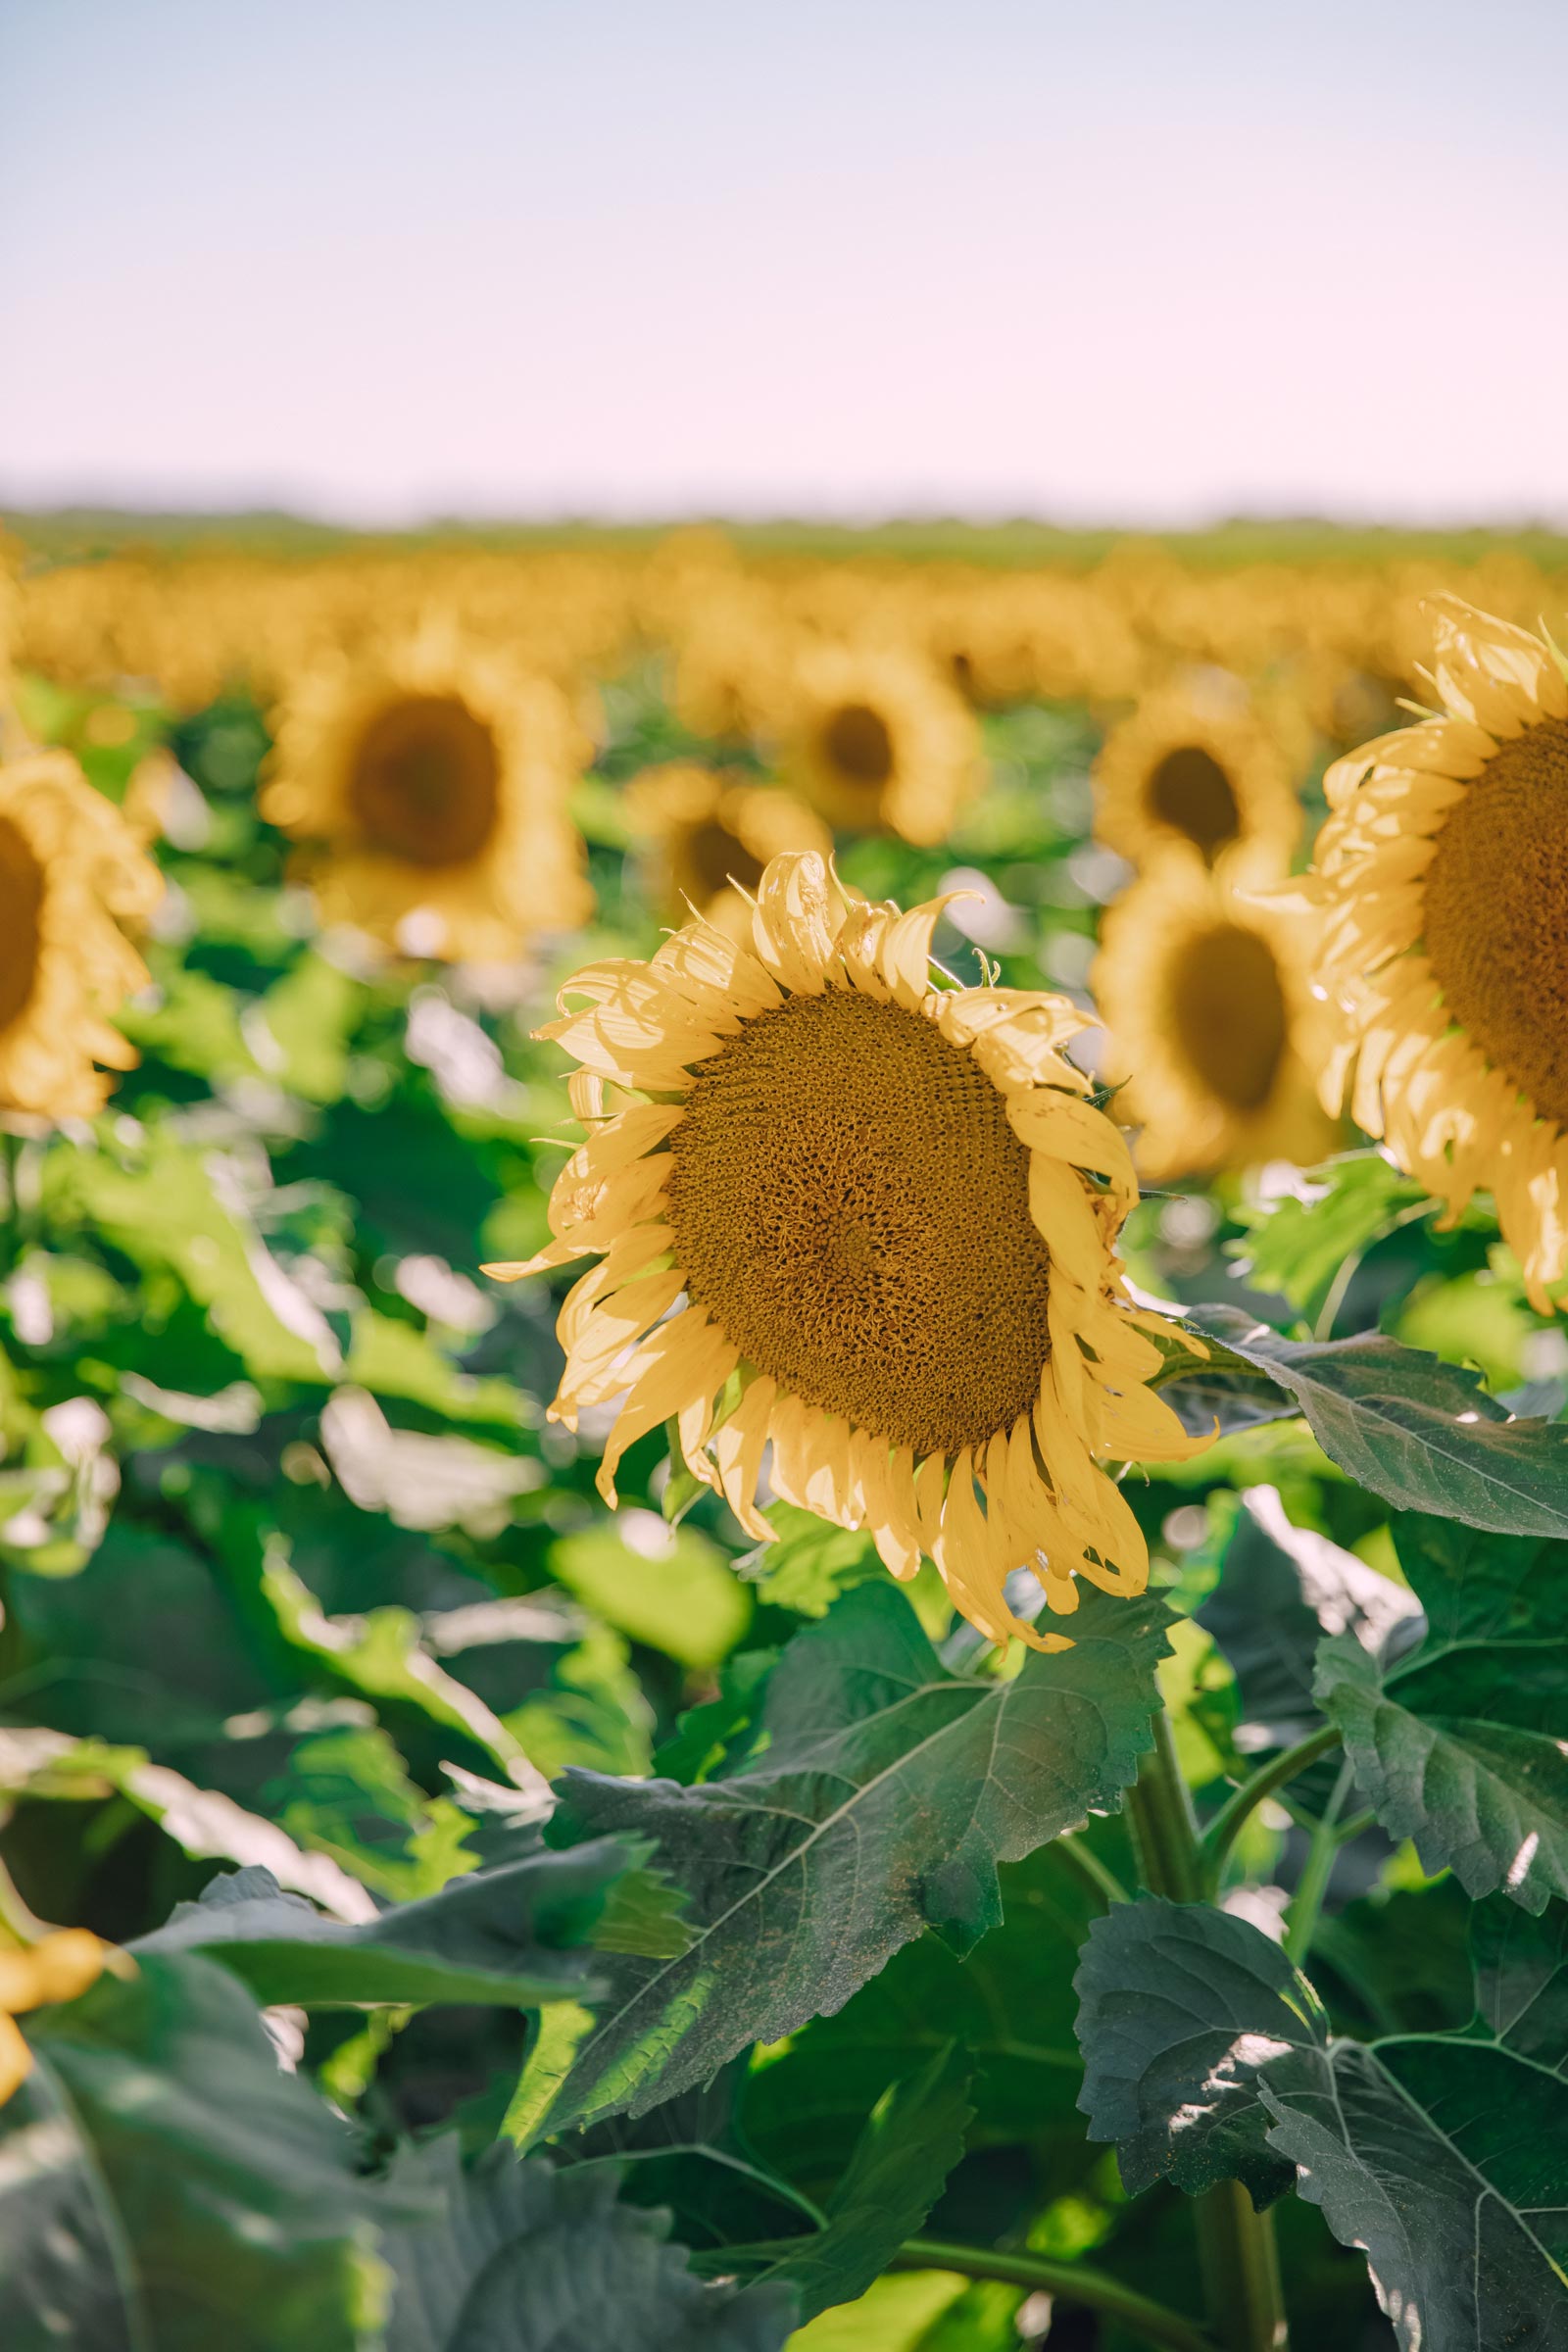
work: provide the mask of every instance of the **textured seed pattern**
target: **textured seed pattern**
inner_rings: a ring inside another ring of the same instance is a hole
[[[11,821],[0,817],[0,1030],[4,1029],[24,1011],[32,991],[36,975],[40,942],[39,925],[43,894],[43,875],[27,841]]]
[[[1451,1015],[1494,1065],[1520,1087],[1545,1118],[1568,1123],[1568,720],[1546,720],[1500,747],[1448,814],[1440,833],[1425,888],[1425,947]]]
[[[747,1359],[803,1400],[920,1454],[978,1446],[1032,1408],[1048,1353],[1048,1252],[1028,1211],[1028,1152],[1007,1123],[1002,1094],[974,1060],[917,1012],[844,990],[795,999],[752,1021],[698,1070],[671,1144],[670,1215],[691,1299],[708,1309]]]

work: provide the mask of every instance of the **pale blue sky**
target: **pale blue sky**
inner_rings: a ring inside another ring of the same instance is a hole
[[[1250,510],[1453,517],[1568,516],[1568,8],[1553,0],[1278,7],[1226,0],[1062,7],[1050,0],[4,0],[0,29],[0,500],[90,496],[181,506],[268,500],[339,515],[963,512],[1152,521]]]

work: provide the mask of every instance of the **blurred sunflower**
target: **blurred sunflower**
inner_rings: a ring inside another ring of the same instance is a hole
[[[815,850],[827,856],[832,842],[818,817],[791,795],[688,761],[643,770],[627,788],[623,805],[632,830],[648,848],[657,894],[665,910],[677,914],[691,908],[740,941],[750,936],[753,893],[770,858],[785,850]]]
[[[0,2107],[11,2098],[31,2071],[32,2055],[14,2018],[48,2004],[72,2001],[89,1989],[109,1964],[119,1960],[122,1969],[126,1965],[116,1950],[86,1930],[61,1930],[43,1936],[38,1942],[24,1948],[0,1949]]]
[[[942,840],[959,805],[977,788],[982,772],[980,741],[975,716],[960,695],[928,662],[899,647],[812,642],[800,652],[778,710],[780,763],[785,780],[834,828],[847,831],[888,829],[918,845]]]
[[[1503,1236],[1521,1259],[1532,1303],[1543,1313],[1568,1269],[1568,686],[1551,646],[1448,595],[1432,603],[1435,648],[1429,681],[1443,714],[1385,736],[1332,766],[1324,782],[1331,812],[1318,839],[1313,872],[1281,898],[1318,912],[1323,925],[1313,977],[1333,1006],[1337,1042],[1322,1075],[1323,1101],[1334,1109],[1348,1091],[1353,1118],[1457,1217],[1478,1188],[1494,1192]]]
[[[263,816],[313,846],[302,865],[327,920],[351,923],[410,953],[477,961],[507,960],[534,933],[571,928],[592,911],[581,842],[569,815],[569,793],[590,749],[559,686],[517,667],[502,650],[467,638],[441,614],[347,651],[319,655],[292,679],[273,713],[274,747],[261,804]]]
[[[145,922],[162,896],[163,880],[118,808],[89,785],[69,753],[32,749],[0,764],[0,1107],[50,1118],[91,1115],[103,1106],[113,1081],[94,1062],[119,1070],[133,1066],[137,1054],[111,1020],[125,998],[148,982],[142,959],[119,926]]]
[[[1096,830],[1104,843],[1139,867],[1170,849],[1196,851],[1209,867],[1239,848],[1272,854],[1288,865],[1300,832],[1300,802],[1279,743],[1238,693],[1205,682],[1157,688],[1107,734],[1095,765]]]
[[[564,1018],[547,1029],[582,1063],[573,1094],[592,1130],[551,1196],[552,1244],[526,1266],[489,1269],[509,1279],[597,1252],[603,1259],[568,1295],[558,1328],[568,1358],[552,1413],[574,1428],[580,1411],[626,1393],[598,1476],[610,1503],[626,1447],[675,1416],[683,1458],[760,1542],[773,1533],[755,1503],[765,1446],[776,1493],[838,1523],[868,1527],[889,1569],[907,1578],[929,1554],[961,1612],[991,1639],[1065,1645],[1018,1620],[1003,1592],[1009,1571],[1032,1566],[1057,1615],[1072,1611],[1079,1573],[1117,1593],[1141,1591],[1149,1563],[1137,1521],[1102,1460],[1181,1458],[1200,1448],[1148,1386],[1167,1325],[1126,1297],[1114,1241],[1138,1192],[1124,1142],[1061,1049],[1085,1021],[1065,1000],[1037,993],[934,986],[928,953],[941,900],[910,910],[845,900],[820,856],[782,854],[761,876],[749,948],[698,920],[676,933],[650,960],[590,965],[563,990]]]
[[[1131,1081],[1117,1097],[1117,1109],[1143,1128],[1135,1152],[1141,1173],[1151,1182],[1286,1159],[1310,1164],[1332,1149],[1334,1129],[1316,1100],[1315,1077],[1326,1044],[1324,1010],[1311,994],[1307,925],[1241,897],[1229,882],[1187,858],[1165,860],[1130,887],[1106,912],[1090,987]]]

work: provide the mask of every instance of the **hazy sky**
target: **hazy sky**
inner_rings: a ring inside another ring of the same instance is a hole
[[[1250,511],[1568,520],[1567,9],[1562,0],[1317,0],[1306,10],[1263,0],[0,0],[0,499],[289,504],[336,515],[956,512],[1152,520]]]

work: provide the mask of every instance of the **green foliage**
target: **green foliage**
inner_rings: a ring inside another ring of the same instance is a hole
[[[297,2078],[284,2072],[249,1996],[229,1974],[198,1955],[155,1955],[126,1983],[108,1978],[69,2007],[43,2010],[29,2028],[34,2072],[0,2115],[0,2319],[7,2347],[35,2352],[52,2345],[205,2352],[218,2342],[251,2352],[278,2352],[302,2344],[357,2352],[385,2298],[371,2217],[374,2207],[350,2129]]]
[[[782,2286],[706,2286],[690,2273],[682,2249],[664,2243],[660,2216],[616,2202],[614,2174],[596,2168],[558,2173],[542,2158],[522,2163],[503,2147],[492,2148],[472,2169],[461,2169],[456,2142],[447,2137],[405,2153],[394,2178],[399,2185],[443,2198],[443,2226],[416,2225],[393,2234],[386,2247],[397,2283],[385,2352],[554,2352],[563,2345],[613,2345],[627,2352],[779,2352],[793,2325],[794,2300]]]
[[[1388,2036],[1370,2044],[1333,2037],[1313,1988],[1256,1928],[1203,1906],[1146,1901],[1118,1908],[1093,1930],[1081,1977],[1086,2105],[1096,2136],[1114,2137],[1129,2189],[1164,2173],[1193,2194],[1228,2177],[1243,2180],[1261,2203],[1295,2181],[1344,2243],[1365,2247],[1380,2299],[1407,2352],[1568,2340],[1565,2194],[1568,2184],[1568,2008],[1562,1991],[1564,1914],[1543,1927],[1501,1907],[1476,1913],[1477,2013],[1468,2033]]]
[[[453,1880],[441,1892],[354,1925],[324,1917],[300,1896],[283,1892],[268,1871],[256,1867],[211,1882],[198,1903],[178,1905],[168,1923],[129,1947],[136,1955],[198,1948],[236,1973],[262,2004],[417,2005],[432,2002],[499,2003],[530,2009],[552,2000],[592,1995],[590,1955],[579,1947],[595,1942],[612,1893],[631,1859],[625,1849],[608,1842],[563,1855],[540,1853]]]
[[[1171,1400],[1190,1422],[1217,1405],[1224,1425],[1245,1426],[1268,1413],[1255,1409],[1260,1382],[1282,1389],[1303,1415],[1329,1457],[1366,1490],[1399,1509],[1429,1511],[1502,1534],[1568,1537],[1568,1429],[1511,1417],[1470,1372],[1379,1336],[1314,1344],[1288,1341],[1229,1307],[1198,1309],[1192,1319],[1200,1334],[1220,1344],[1205,1370],[1183,1358],[1165,1375]],[[1231,1423],[1227,1401],[1240,1418]]]
[[[1316,1687],[1322,1709],[1340,1726],[1359,1785],[1392,1837],[1413,1838],[1428,1871],[1451,1868],[1473,1898],[1503,1888],[1530,1911],[1541,1911],[1551,1894],[1568,1894],[1568,1763],[1561,1737],[1568,1711],[1568,1596],[1558,1579],[1557,1547],[1524,1540],[1488,1539],[1450,1522],[1411,1516],[1395,1521],[1400,1560],[1427,1612],[1427,1635],[1416,1648],[1383,1669],[1352,1634],[1331,1639],[1319,1651]]]
[[[926,1925],[962,1954],[1002,1916],[996,1871],[1093,1812],[1113,1809],[1146,1745],[1167,1613],[1156,1601],[1121,1605],[1093,1594],[1074,1619],[1076,1647],[1066,1654],[1031,1654],[1013,1680],[954,1675],[944,1669],[907,1605],[891,1586],[865,1586],[843,1596],[826,1618],[798,1635],[764,1687],[761,1719],[768,1742],[757,1762],[694,1788],[569,1774],[551,1838],[619,1832],[649,1838],[690,1902],[691,1945],[678,1959],[654,1966],[630,1958],[614,1969],[602,2019],[547,2111],[546,2130],[629,2107],[634,2114],[705,2078],[751,2041],[774,2041],[817,2013],[834,2010]]]
[[[1557,1549],[1568,1529],[1567,1354],[1533,1312],[1483,1205],[1446,1234],[1380,1151],[1352,1150],[1264,1200],[1229,1179],[1144,1206],[1128,1231],[1134,1276],[1183,1312],[1163,1394],[1223,1446],[1122,1487],[1152,1544],[1150,1597],[1085,1596],[1060,1656],[988,1655],[928,1565],[901,1594],[865,1536],[775,1500],[761,1548],[652,1435],[621,1463],[622,1515],[604,1514],[593,1485],[605,1415],[552,1424],[558,1289],[488,1282],[482,1264],[534,1251],[572,1124],[557,1053],[532,1040],[561,977],[592,954],[648,954],[661,936],[620,796],[650,758],[718,758],[672,716],[650,662],[605,688],[602,751],[582,796],[601,927],[504,975],[431,966],[319,931],[254,802],[266,728],[244,695],[176,720],[138,694],[132,734],[88,762],[113,797],[162,735],[191,779],[148,992],[124,1012],[142,1058],[93,1123],[0,1135],[0,1967],[40,1919],[86,1925],[129,1950],[136,1973],[23,2016],[34,2072],[0,2109],[0,2340],[21,2352],[645,2349],[791,2352],[1009,2352],[1029,2327],[1118,2352],[1217,2338],[1260,2352],[1272,2327],[1214,2230],[1276,2233],[1297,2343],[1388,2344],[1357,2245],[1409,2344],[1564,2343],[1560,2097],[1568,2043],[1568,1696]],[[908,905],[971,863],[1010,908],[1004,985],[1076,988],[1091,938],[1087,712],[1024,708],[984,718],[994,782],[940,846],[868,836],[839,846],[852,884]],[[31,723],[82,741],[93,694],[27,684]],[[938,952],[969,977],[971,945],[951,930]]]
[[[1278,1947],[1246,1922],[1203,1904],[1183,1905],[1152,1898],[1117,1906],[1091,1926],[1076,1983],[1081,1999],[1078,2030],[1086,2063],[1081,2101],[1095,2138],[1115,2140],[1123,2184],[1135,2195],[1164,2178],[1195,2196],[1228,2179],[1243,2180],[1260,2210],[1292,2184],[1295,2171],[1267,2145],[1269,2118],[1257,2085],[1261,2062],[1296,2046],[1322,2047],[1328,2025],[1314,1991]]]

